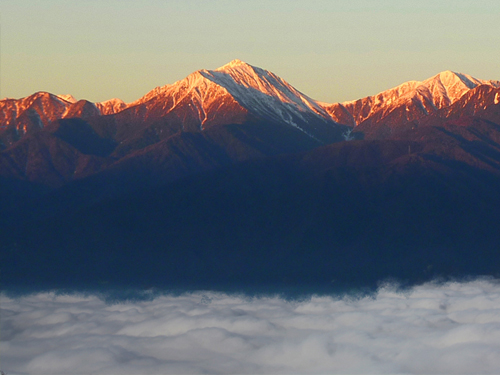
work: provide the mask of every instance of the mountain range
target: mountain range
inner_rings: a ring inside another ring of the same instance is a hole
[[[132,104],[116,99],[98,103],[42,92],[20,99],[0,100],[0,202],[2,235],[1,284],[50,286],[113,283],[139,286],[212,285],[361,285],[392,277],[413,282],[434,278],[473,275],[498,275],[500,159],[500,81],[479,80],[468,75],[446,71],[424,81],[411,81],[376,95],[349,102],[329,104],[313,100],[271,72],[235,60],[215,70],[200,70],[173,84],[155,88]]]

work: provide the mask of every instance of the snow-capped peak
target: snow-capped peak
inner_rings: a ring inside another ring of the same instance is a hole
[[[234,101],[249,112],[260,117],[286,123],[306,132],[301,124],[305,124],[316,121],[331,125],[333,121],[326,111],[315,101],[298,91],[282,79],[269,71],[253,66],[240,60],[236,59],[214,70],[199,70],[174,84],[156,88],[130,106],[148,102],[161,100],[163,111],[170,111],[180,103],[186,100],[197,104],[202,114],[208,113],[215,102],[222,103],[226,100]],[[204,115],[199,118],[207,118]]]
[[[469,75],[461,73],[454,72],[449,70],[446,70],[429,79],[423,82],[430,82],[438,80],[443,83],[443,85],[447,86],[451,86],[459,84],[463,84],[470,89],[474,88],[478,85],[483,84],[488,84],[488,81],[479,80]]]
[[[371,117],[381,120],[398,108],[405,108],[407,120],[409,121],[416,118],[422,114],[427,114],[449,106],[457,101],[469,91],[481,85],[485,85],[497,88],[500,87],[500,81],[489,81],[477,79],[469,75],[448,70],[422,81],[409,81],[391,89],[381,92],[376,95],[353,101],[333,104],[322,104],[336,121],[357,125]]]
[[[421,86],[425,87],[430,93],[432,97],[431,99],[436,107],[441,108],[451,105],[463,96],[468,91],[480,85],[490,85],[494,86],[497,84],[493,81],[486,81],[477,79],[469,75],[461,73],[458,73],[447,70],[436,75],[422,82]]]
[[[116,113],[121,111],[127,108],[128,105],[122,100],[117,98],[113,98],[99,103],[95,103],[96,106],[103,115],[107,115]]]
[[[65,94],[67,95],[55,95],[59,98],[66,101],[67,102],[72,103],[76,103],[77,101],[77,100],[74,96],[70,94]]]
[[[273,73],[246,63],[237,59],[213,71],[207,70],[203,70],[199,72],[206,78],[226,88],[243,106],[253,108],[259,105],[258,101],[262,100],[265,103],[269,104],[270,98],[289,105],[291,110],[292,106],[298,114],[312,112],[324,118],[330,117],[317,102],[297,90],[285,81]],[[266,112],[270,109],[267,104]]]
[[[216,69],[218,71],[222,71],[229,68],[233,68],[238,67],[247,66],[249,67],[250,65],[243,61],[238,59],[234,59],[228,63]]]

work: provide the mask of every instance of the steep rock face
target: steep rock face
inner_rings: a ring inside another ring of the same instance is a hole
[[[439,117],[452,119],[464,116],[476,116],[500,124],[500,87],[494,87],[487,85],[481,85],[471,90],[450,106],[438,112]]]
[[[500,88],[500,82],[480,80],[465,74],[445,71],[422,82],[416,81],[410,81],[394,88],[375,95],[354,101],[328,105],[324,105],[325,110],[338,122],[358,127],[357,131],[364,132],[371,138],[385,138],[390,137],[394,130],[399,131],[413,128],[413,122],[450,106],[472,90],[481,86],[486,86],[492,88]]]
[[[311,122],[320,122],[331,124],[331,118],[316,102],[298,91],[279,77],[270,72],[249,65],[238,60],[234,60],[228,64],[214,71],[201,71],[202,75],[214,82],[226,88],[236,100],[253,113],[258,116],[271,119],[277,122],[287,123],[305,132],[315,130],[305,128]]]
[[[30,153],[28,149],[45,149],[49,144],[73,151],[74,156],[63,160],[71,160],[70,165],[79,165],[79,160],[90,160],[81,174],[78,168],[54,168],[61,175],[57,178],[43,179],[43,183],[55,187],[79,177],[112,168],[124,170],[123,165],[136,165],[133,159],[141,160],[140,165],[152,164],[155,171],[179,170],[169,180],[205,169],[258,157],[308,150],[332,142],[342,140],[346,127],[335,123],[319,104],[298,91],[276,75],[238,60],[235,60],[215,70],[200,70],[173,84],[156,88],[135,102],[127,104],[116,98],[99,104],[76,99],[70,95],[57,95],[38,93],[23,99],[2,101],[2,128],[0,135],[4,149],[1,175],[37,182],[40,176],[34,173],[24,173],[32,164],[59,165],[58,155],[51,152]],[[183,136],[184,133],[203,133],[197,137]],[[197,144],[203,152],[194,152],[193,144]],[[41,137],[34,135],[42,131]]]
[[[39,130],[55,119],[62,118],[73,103],[67,101],[55,95],[44,92],[39,92],[28,97],[17,100],[13,99],[5,99],[0,101],[0,140],[4,149],[22,138],[26,134]]]
[[[498,82],[476,80],[466,75],[445,72],[424,82],[410,82],[372,97],[328,107],[305,96],[273,74],[236,60],[218,69],[198,71],[176,83],[158,88],[130,105],[117,100],[96,104],[44,93],[17,101],[1,101],[6,108],[2,125],[22,135],[0,154],[0,263],[3,279],[15,285],[53,285],[73,279],[85,283],[170,287],[185,284],[207,287],[210,281],[230,285],[260,283],[294,285],[345,283],[362,280],[375,283],[390,276],[420,282],[442,276],[497,275],[500,268],[498,255],[500,208],[500,88]],[[330,116],[364,134],[366,139],[320,145],[341,137],[343,129]],[[110,270],[116,270],[115,278],[109,278]]]
[[[139,118],[146,122],[160,118],[164,118],[181,131],[200,131],[215,125],[223,125],[233,123],[242,123],[248,115],[248,110],[240,105],[229,93],[225,88],[205,78],[200,70],[191,74],[186,78],[171,85],[156,88],[137,101],[132,103],[129,109],[120,116],[129,116]]]
[[[0,101],[0,144],[3,150],[0,154],[0,175],[57,187],[79,178],[106,171],[118,175],[129,170],[149,170],[152,182],[157,174],[169,176],[158,180],[169,182],[188,175],[251,159],[305,151],[333,142],[356,138],[375,139],[401,139],[416,140],[417,130],[422,127],[441,126],[474,142],[480,139],[464,133],[459,127],[473,128],[472,124],[480,124],[483,130],[500,123],[500,82],[479,80],[467,75],[447,71],[421,82],[411,81],[377,95],[350,102],[331,104],[320,103],[301,93],[275,74],[238,60],[234,60],[216,70],[200,70],[175,83],[154,89],[138,100],[128,104],[116,98],[98,104],[76,99],[70,95],[55,95],[41,92],[19,100],[9,99]],[[42,165],[54,177],[42,178],[42,173],[35,173],[35,165]],[[486,138],[492,132],[484,130]],[[54,150],[65,150],[60,155]]]
[[[77,100],[71,95],[55,95],[45,92],[39,92],[24,98],[18,99],[6,99],[0,100],[0,148],[6,149],[27,135],[37,132],[56,120],[70,118],[81,118],[86,119],[103,115],[115,113],[126,108],[126,104],[118,99],[114,99],[101,103],[93,103],[86,100]]]
[[[56,120],[68,118],[92,119],[91,123],[109,124],[103,126],[114,141],[129,144],[137,137],[150,137],[153,143],[182,131],[202,131],[216,125],[241,124],[247,121],[257,120],[290,125],[321,144],[342,140],[342,135],[347,129],[335,123],[344,124],[351,127],[358,126],[357,131],[366,133],[370,137],[381,138],[390,137],[394,130],[406,130],[413,127],[413,122],[451,106],[466,94],[478,87],[500,88],[500,82],[480,80],[464,74],[445,71],[422,82],[411,81],[373,96],[349,102],[329,104],[318,102],[301,93],[273,73],[250,65],[237,59],[215,70],[200,70],[173,84],[156,88],[135,102],[127,104],[117,98],[100,103],[93,103],[83,100],[77,101],[72,95],[56,95],[40,92],[19,100],[7,99],[0,101],[0,143],[4,150],[28,134],[38,131]],[[490,102],[476,105],[475,113],[484,111]],[[124,146],[121,155],[137,147]],[[114,118],[101,121],[95,119],[104,116],[110,116]],[[500,100],[498,96],[493,98],[493,105]]]
[[[397,111],[394,112],[380,122],[375,122],[365,121],[355,128],[355,132],[362,132],[367,139],[372,139],[397,138],[408,137],[413,138],[419,128],[426,127],[445,127],[447,123],[458,126],[452,129],[453,133],[461,132],[460,127],[470,127],[471,131],[477,131],[479,135],[481,130],[479,124],[490,123],[490,127],[500,126],[500,106],[499,102],[500,94],[500,89],[489,85],[480,85],[465,93],[464,95],[449,106],[437,110],[424,116],[419,117],[410,121],[405,121],[397,117]],[[483,136],[483,140],[487,140],[491,135],[488,133]]]
[[[238,60],[233,61],[215,70],[201,70],[193,73],[186,78],[173,84],[157,88],[130,105],[129,113],[144,117],[144,119],[168,116],[168,120],[175,123],[184,131],[203,130],[215,125],[240,124],[249,119],[257,119],[292,126],[320,143],[326,143],[341,139],[341,133],[346,130],[334,122],[326,111],[316,102],[298,91],[279,77],[270,72],[250,65]]]
[[[120,99],[115,98],[103,102],[97,103],[96,102],[96,106],[99,110],[102,115],[108,115],[117,113],[127,108],[128,106],[125,102]]]

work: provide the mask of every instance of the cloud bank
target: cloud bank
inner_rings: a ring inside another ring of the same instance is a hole
[[[248,297],[209,292],[199,292],[177,296],[161,296],[149,301],[107,303],[95,296],[67,295],[44,293],[16,298],[1,295],[0,367],[7,375],[22,374],[319,374],[327,373],[348,374],[495,374],[500,367],[500,284],[495,281],[478,280],[464,283],[426,284],[401,292],[390,286],[382,287],[376,294],[359,298],[349,297],[315,296],[299,301],[291,301],[278,297]]]

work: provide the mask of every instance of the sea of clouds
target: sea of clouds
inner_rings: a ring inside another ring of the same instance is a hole
[[[163,295],[147,300],[108,302],[95,295],[40,293],[14,298],[0,294],[0,367],[6,375],[24,374],[300,374],[497,374],[500,368],[500,282],[491,280],[476,280],[471,282],[429,283],[401,291],[389,285],[380,288],[375,294],[361,296],[312,296],[300,300],[266,296],[256,297],[210,292],[197,292],[178,295]]]

